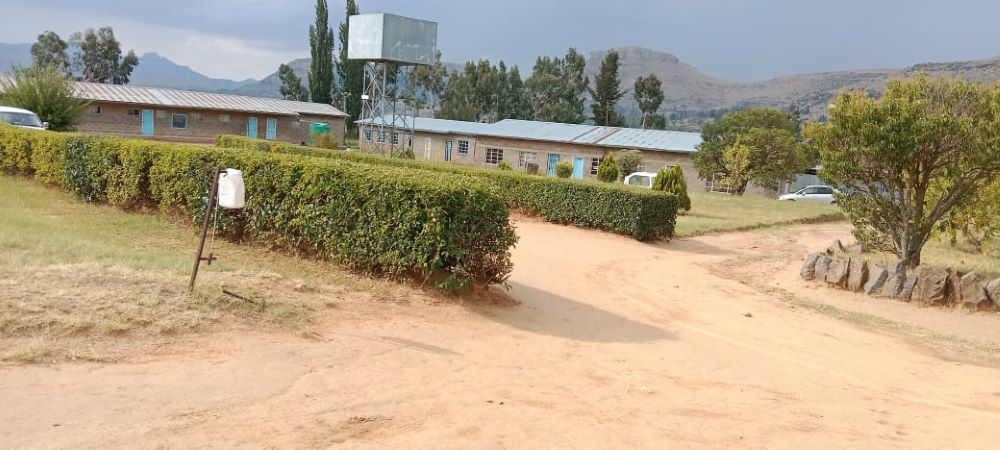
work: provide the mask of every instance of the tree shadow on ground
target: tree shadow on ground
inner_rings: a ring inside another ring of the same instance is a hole
[[[676,238],[669,241],[661,241],[651,242],[646,245],[669,251],[684,253],[711,256],[729,256],[737,254],[730,250],[709,244],[693,238]]]
[[[673,334],[662,328],[633,320],[611,312],[553,293],[515,282],[512,282],[509,295],[521,304],[517,307],[497,309],[474,304],[466,305],[479,314],[499,323],[530,332],[555,336],[578,341],[597,342],[650,342],[675,338]]]

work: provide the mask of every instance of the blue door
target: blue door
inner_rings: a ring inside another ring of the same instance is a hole
[[[584,174],[584,157],[574,157],[573,164],[573,178],[578,179],[582,179]]]
[[[550,177],[555,175],[555,166],[557,162],[561,159],[558,154],[548,154],[548,166],[547,173]]]
[[[451,141],[446,141],[445,144],[445,149],[444,160],[447,161],[451,161],[452,150],[453,142]]]
[[[151,109],[143,109],[141,115],[141,131],[142,135],[147,136],[152,136],[154,133],[154,111]]]
[[[273,118],[266,118],[266,126],[265,139],[270,140],[276,140],[276,132],[277,120]]]
[[[247,137],[257,138],[257,117],[249,117],[247,121]]]

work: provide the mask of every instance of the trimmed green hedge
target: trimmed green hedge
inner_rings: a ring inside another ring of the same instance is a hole
[[[239,211],[225,210],[219,226],[224,234],[333,260],[353,269],[392,275],[406,275],[424,279],[443,271],[451,274],[440,284],[449,288],[464,285],[471,280],[489,283],[504,282],[512,269],[510,250],[517,240],[503,199],[464,176],[358,164],[348,161],[222,149],[121,138],[24,130],[0,125],[0,172],[34,177],[72,191],[85,201],[109,203],[125,209],[158,208],[161,212],[199,221],[204,209],[213,168],[218,166],[242,169],[247,187],[247,205]]]
[[[404,167],[435,172],[444,172],[474,177],[500,195],[509,207],[530,215],[538,215],[551,222],[608,230],[644,241],[672,237],[676,220],[678,201],[673,194],[615,184],[563,179],[526,174],[521,172],[483,169],[453,164],[392,158],[360,152],[339,151],[299,146],[239,136],[221,135],[216,138],[217,147],[244,149],[275,153],[286,153],[360,162],[374,165]]]

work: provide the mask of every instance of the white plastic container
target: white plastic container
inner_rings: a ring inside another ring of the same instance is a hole
[[[218,205],[223,208],[232,209],[237,209],[245,207],[245,187],[241,171],[236,169],[227,168],[224,173],[219,174],[218,201]]]

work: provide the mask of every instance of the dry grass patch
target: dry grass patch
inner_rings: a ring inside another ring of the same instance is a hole
[[[58,361],[109,361],[121,358],[148,342],[169,340],[176,336],[229,326],[302,333],[315,322],[315,313],[349,297],[369,298],[369,292],[383,301],[404,302],[414,289],[390,281],[370,279],[343,271],[330,263],[308,260],[216,240],[214,251],[221,259],[209,266],[203,265],[195,293],[187,293],[187,282],[197,238],[195,229],[170,223],[152,215],[124,213],[113,208],[81,203],[63,193],[27,180],[0,176],[0,283],[0,360],[16,363],[44,363]],[[221,293],[224,288],[255,301],[251,303]]]

